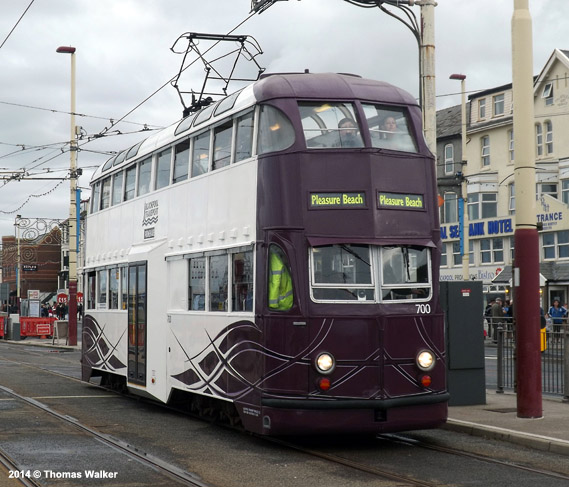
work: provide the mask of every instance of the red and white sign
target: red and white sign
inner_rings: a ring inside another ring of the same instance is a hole
[[[461,289],[462,296],[465,297],[469,297],[471,292],[471,289]]]
[[[67,294],[61,293],[57,295],[57,303],[60,303],[67,304],[68,300],[68,298]]]

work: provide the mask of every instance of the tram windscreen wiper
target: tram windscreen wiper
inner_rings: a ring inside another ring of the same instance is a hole
[[[365,260],[360,256],[356,253],[350,248],[345,245],[340,245],[340,248],[345,251],[347,252],[356,258],[361,261],[368,266],[370,266],[370,263]]]
[[[409,248],[407,247],[403,247],[405,248],[402,248],[405,266],[407,274],[407,282],[411,282],[410,271],[410,265],[409,252]]]

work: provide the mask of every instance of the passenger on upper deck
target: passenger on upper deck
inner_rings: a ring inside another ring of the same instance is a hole
[[[362,142],[361,137],[358,136],[358,130],[357,125],[353,119],[346,117],[341,120],[338,124],[339,140],[339,147],[362,147]]]

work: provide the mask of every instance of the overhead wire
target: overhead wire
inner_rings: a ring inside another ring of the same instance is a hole
[[[26,14],[35,1],[36,0],[32,0],[28,6],[24,11],[20,17],[1,44],[0,45],[0,49],[1,49],[10,37]]]

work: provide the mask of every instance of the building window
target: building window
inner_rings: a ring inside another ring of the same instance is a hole
[[[444,164],[445,170],[445,174],[453,174],[454,170],[454,148],[453,144],[446,144],[444,150],[444,155],[445,159]]]
[[[567,180],[562,180],[561,185],[562,183],[562,200],[565,204],[569,205],[569,179],[565,179]]]
[[[490,145],[489,136],[487,135],[482,137],[481,138],[481,152],[482,166],[486,167],[490,165]]]
[[[500,263],[504,262],[503,242],[503,238],[495,238],[491,239],[480,239],[480,258],[482,264],[496,263]]]
[[[543,135],[542,128],[541,124],[536,124],[535,129],[536,127],[536,152],[537,156],[542,156],[543,154]]]
[[[543,233],[542,239],[544,255],[544,259],[551,260],[558,259],[569,258],[569,230],[557,232]]]
[[[444,194],[444,222],[447,223],[458,222],[458,201],[456,193],[448,192]]]
[[[509,199],[509,203],[508,207],[509,213],[511,215],[515,214],[515,185],[516,184],[512,183],[508,185]]]
[[[510,162],[514,162],[514,132],[515,131],[511,130],[508,132],[509,136],[509,160]]]
[[[473,220],[496,217],[497,215],[497,193],[475,193],[468,196],[468,219]]]
[[[558,197],[558,188],[556,183],[541,183],[537,185],[537,192],[538,196],[544,195],[547,194],[557,199]]]
[[[447,246],[444,242],[442,245],[441,256],[441,267],[447,267]]]
[[[550,121],[546,121],[544,122],[545,130],[545,137],[546,153],[548,154],[552,154],[553,152],[553,135],[552,122]]]
[[[460,251],[460,243],[461,242],[457,241],[452,243],[453,249],[453,266],[461,266],[462,264],[462,257]]]
[[[515,248],[515,237],[509,237],[510,251],[510,262],[512,263],[514,262]]]
[[[479,116],[479,120],[482,120],[486,118],[486,99],[482,99],[478,101]]]
[[[494,110],[493,115],[496,116],[503,115],[504,113],[504,94],[500,94],[493,97],[493,106]]]
[[[542,94],[542,98],[545,99],[545,104],[546,106],[553,105],[553,83],[546,83],[544,87]]]

